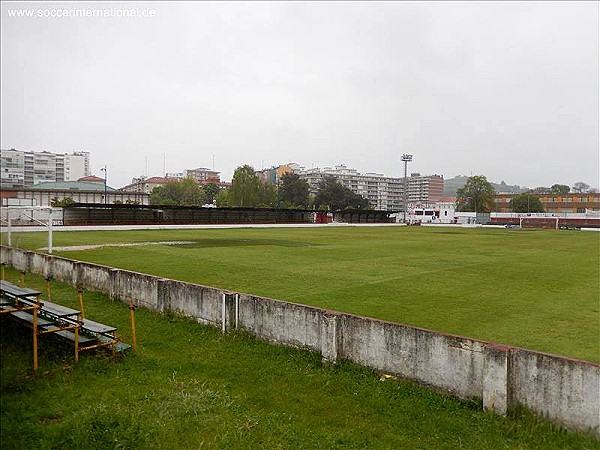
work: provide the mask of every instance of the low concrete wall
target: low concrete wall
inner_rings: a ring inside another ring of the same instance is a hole
[[[322,309],[265,298],[241,294],[240,299],[240,324],[243,328],[260,337],[272,342],[302,347],[317,351],[321,351],[321,327],[324,312]]]
[[[194,318],[201,323],[217,325],[221,324],[222,312],[222,291],[214,288],[188,283],[167,279],[161,279],[159,301],[157,309],[161,311],[171,310]]]
[[[399,375],[454,392],[462,397],[481,397],[483,388],[484,343],[478,341],[452,336],[399,324],[349,315],[344,315],[342,320],[340,356],[366,366],[372,367],[378,370]]]
[[[582,362],[578,360],[521,349],[513,349],[510,356],[512,369],[509,377],[511,400],[513,404],[525,405],[531,410],[571,429],[591,430],[593,434],[600,437],[600,365]]]
[[[388,373],[395,374],[449,391],[461,397],[482,399],[484,409],[502,414],[519,404],[572,430],[586,431],[600,438],[600,364],[495,344],[394,323],[335,312],[313,307],[245,294],[231,293],[220,289],[46,255],[2,246],[0,261],[19,270],[29,271],[88,289],[106,293],[112,297],[160,311],[174,311],[194,318],[199,322],[220,326],[224,331],[238,326],[263,339],[276,343],[303,347],[321,353],[324,359],[334,362],[342,358]]]

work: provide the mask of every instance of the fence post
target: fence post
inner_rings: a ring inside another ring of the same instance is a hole
[[[494,344],[488,344],[484,347],[483,376],[483,406],[484,410],[493,412],[505,416],[511,407],[510,403],[511,397],[509,390],[510,388],[510,355],[511,347]]]
[[[321,324],[321,352],[323,361],[336,364],[338,356],[339,324],[340,315],[331,311],[323,312]]]

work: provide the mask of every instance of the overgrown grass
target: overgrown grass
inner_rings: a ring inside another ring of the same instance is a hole
[[[414,325],[491,341],[600,362],[600,233],[542,230],[357,227],[332,228],[187,230],[80,232],[54,233],[55,246],[72,245],[170,241],[189,241],[193,243],[178,246],[160,245],[141,247],[106,247],[93,250],[56,252],[63,256],[193,282]],[[21,233],[13,240],[23,247],[35,249],[45,246],[46,234]]]
[[[73,362],[72,349],[47,336],[40,338],[40,369],[35,375],[31,373],[30,333],[2,317],[0,384],[0,445],[2,449],[56,448],[101,449],[283,448],[288,449],[308,448],[499,449],[593,449],[598,448],[598,441],[589,436],[569,433],[523,411],[504,417],[482,412],[476,402],[458,400],[409,382],[392,380],[380,381],[379,373],[345,362],[333,367],[323,365],[318,355],[299,349],[269,345],[240,333],[223,336],[217,329],[199,325],[181,317],[165,316],[141,309],[137,313],[138,355],[130,354],[115,360],[103,353],[83,353],[78,364]],[[117,326],[124,340],[131,343],[127,306],[96,293],[85,293],[86,317]],[[53,300],[77,308],[77,296],[74,288],[52,282]],[[27,274],[26,285],[45,291],[44,280]],[[6,277],[15,283],[19,274],[9,269]]]

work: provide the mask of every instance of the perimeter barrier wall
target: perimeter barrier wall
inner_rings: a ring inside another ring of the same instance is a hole
[[[477,340],[389,322],[225,290],[18,249],[1,246],[1,262],[24,272],[31,272],[85,289],[102,292],[113,298],[162,312],[173,311],[193,318],[200,323],[221,327],[224,331],[239,327],[258,337],[274,343],[302,347],[318,352],[327,360],[333,363],[339,359],[346,359],[382,372],[397,375],[448,391],[460,397],[481,399],[485,410],[505,414],[519,404],[571,430],[588,432],[600,438],[600,364]]]

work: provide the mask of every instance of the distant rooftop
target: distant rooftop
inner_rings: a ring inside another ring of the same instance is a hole
[[[100,182],[81,181],[47,182],[37,183],[29,188],[29,190],[67,190],[90,191],[99,191],[104,192],[105,187],[104,184],[104,179],[101,184]],[[117,190],[109,186],[106,186],[106,191],[112,192]]]

